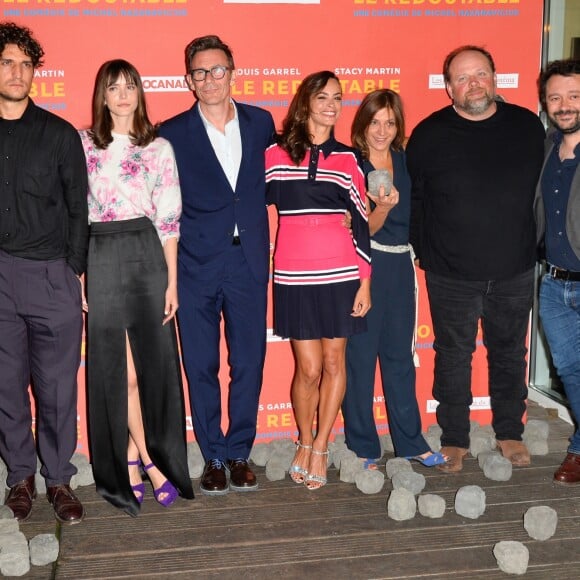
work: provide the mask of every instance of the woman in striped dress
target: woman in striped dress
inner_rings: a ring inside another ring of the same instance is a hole
[[[296,365],[291,391],[291,395],[299,436],[290,475],[296,483],[304,483],[308,489],[317,489],[326,484],[328,440],[345,392],[346,384],[345,352],[347,337],[367,330],[364,317],[370,308],[370,241],[365,205],[365,181],[357,156],[353,149],[334,140],[333,128],[341,112],[342,91],[337,77],[331,71],[320,71],[305,78],[292,101],[277,143],[266,151],[266,174],[268,202],[277,206],[279,223],[274,260],[274,330],[277,335],[290,338]],[[352,216],[352,233],[342,224],[347,210]]]

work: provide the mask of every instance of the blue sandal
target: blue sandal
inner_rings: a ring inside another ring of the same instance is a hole
[[[406,459],[416,461],[427,467],[432,467],[445,464],[447,461],[442,453],[438,452],[432,452],[425,457],[417,456],[409,456],[404,458]]]
[[[363,462],[363,469],[365,470],[369,470],[373,471],[378,470],[378,466],[377,464],[380,459],[365,458]]]

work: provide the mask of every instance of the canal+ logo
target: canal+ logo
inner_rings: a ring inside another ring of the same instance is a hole
[[[145,92],[187,92],[190,90],[183,76],[143,76],[141,78],[143,86]]]

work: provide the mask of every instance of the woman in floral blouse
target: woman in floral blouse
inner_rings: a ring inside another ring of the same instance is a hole
[[[156,135],[156,129],[148,119],[144,93],[139,74],[131,64],[121,59],[104,62],[97,74],[93,96],[93,118],[91,130],[81,132],[88,167],[90,240],[87,274],[88,322],[87,355],[88,377],[88,408],[91,455],[97,489],[108,501],[132,515],[137,515],[145,494],[140,467],[144,469],[152,484],[156,500],[166,507],[174,502],[178,494],[190,499],[193,495],[186,455],[184,405],[174,319],[178,305],[176,269],[181,197],[173,152],[169,143]]]

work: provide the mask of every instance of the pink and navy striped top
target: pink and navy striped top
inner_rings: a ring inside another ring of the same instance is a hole
[[[271,146],[266,152],[267,202],[278,206],[279,224],[274,257],[274,283],[289,285],[311,285],[328,284],[369,278],[371,273],[370,242],[365,203],[365,179],[354,150],[338,142],[332,137],[322,145],[312,146],[300,165],[296,166],[287,153],[278,145]],[[352,233],[341,224],[347,209],[352,214]]]

